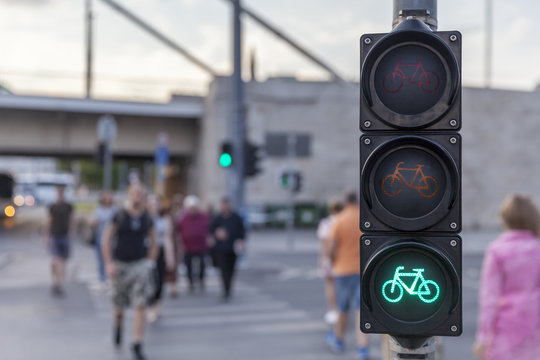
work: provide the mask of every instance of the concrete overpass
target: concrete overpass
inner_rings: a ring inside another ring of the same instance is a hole
[[[174,96],[168,104],[84,99],[7,95],[0,95],[0,155],[18,155],[68,157],[85,157],[94,155],[98,141],[96,131],[97,121],[102,114],[111,114],[116,118],[118,129],[118,136],[113,146],[114,155],[119,158],[153,158],[158,134],[163,131],[169,134],[171,158],[191,158],[197,146],[200,121],[204,114],[204,98],[195,96]]]

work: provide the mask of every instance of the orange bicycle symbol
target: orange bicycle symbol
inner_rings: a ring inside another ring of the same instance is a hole
[[[393,72],[386,74],[383,80],[383,88],[389,93],[396,93],[401,90],[404,80],[407,80],[409,83],[418,85],[423,92],[428,93],[432,93],[438,89],[439,85],[439,79],[436,73],[424,69],[422,60],[418,60],[417,64],[402,64],[400,59],[398,61]],[[414,68],[414,72],[410,78],[405,71],[402,70],[405,68]]]
[[[405,163],[403,162],[398,162],[393,174],[390,174],[383,178],[382,183],[382,189],[385,194],[391,197],[398,195],[401,191],[404,183],[410,189],[417,190],[422,197],[431,198],[437,194],[439,185],[433,176],[425,176],[423,170],[424,165],[419,164],[414,168],[406,168],[401,166]],[[402,171],[414,171],[415,173],[410,183],[402,174]]]

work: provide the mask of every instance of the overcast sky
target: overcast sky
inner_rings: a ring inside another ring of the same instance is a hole
[[[0,83],[16,93],[83,96],[84,56],[84,0],[0,0]],[[134,25],[99,0],[93,0],[95,15],[95,93],[96,97],[167,100],[171,92],[204,92],[210,79],[207,75]],[[346,78],[357,80],[359,76],[358,38],[364,33],[390,31],[392,18],[392,0],[243,0],[243,4],[266,18],[323,59]],[[221,73],[230,73],[230,56],[231,10],[227,0],[118,0]],[[495,87],[532,91],[540,81],[540,36],[535,22],[540,12],[540,2],[532,0],[493,0],[494,14],[494,40],[493,81]],[[463,34],[463,83],[469,86],[482,86],[484,69],[484,22],[485,0],[438,0],[439,30],[460,30]],[[303,79],[325,80],[328,75],[295,52],[289,46],[246,18],[245,23],[245,55],[254,49],[257,57],[257,73],[260,80],[270,76],[293,75]]]

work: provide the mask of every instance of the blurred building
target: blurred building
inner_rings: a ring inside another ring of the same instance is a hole
[[[0,95],[0,154],[17,156],[91,159],[96,153],[97,143],[96,124],[102,114],[112,114],[117,121],[118,135],[113,145],[115,159],[137,159],[152,164],[159,134],[164,131],[169,137],[170,166],[168,170],[167,187],[173,192],[198,193],[206,203],[215,205],[226,192],[226,170],[217,165],[221,142],[230,137],[226,126],[231,117],[229,77],[218,77],[212,82],[207,97],[175,96],[166,104],[6,95]],[[340,196],[346,189],[359,188],[359,89],[356,83],[303,82],[290,78],[273,78],[262,82],[246,82],[247,136],[251,142],[265,147],[261,174],[246,181],[248,205],[283,205],[287,203],[287,192],[279,186],[280,173],[289,168],[299,169],[303,174],[303,185],[295,200],[305,204],[323,204],[330,196]],[[540,93],[489,89],[463,88],[463,223],[466,228],[487,228],[497,226],[497,213],[500,202],[510,192],[530,193],[540,202],[536,191],[540,184],[540,169],[537,158],[540,151]],[[296,157],[291,160],[287,155],[287,138],[290,134],[296,138]]]
[[[322,203],[330,197],[342,194],[345,189],[359,188],[359,87],[354,83],[302,82],[289,78],[278,78],[260,82],[246,83],[248,138],[255,143],[265,145],[268,153],[262,162],[263,173],[247,182],[247,203],[252,204],[286,204],[287,193],[279,187],[279,174],[289,166],[298,167],[304,174],[302,191],[296,196],[299,202]],[[533,195],[539,203],[540,169],[538,158],[540,151],[540,91],[533,92],[472,88],[463,88],[463,99],[463,223],[465,228],[492,228],[498,226],[497,213],[501,201],[509,192],[520,192]],[[213,83],[205,102],[205,114],[202,123],[196,164],[197,170],[191,181],[205,200],[215,202],[225,191],[225,171],[217,165],[219,145],[228,135],[225,125],[229,112],[229,89],[228,78],[217,78]],[[290,133],[295,134],[302,143],[298,156],[292,163],[285,155],[286,150],[276,149],[276,144],[286,144],[282,137]]]

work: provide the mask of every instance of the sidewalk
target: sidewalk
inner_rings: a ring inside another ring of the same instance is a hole
[[[289,237],[288,233],[283,230],[279,231],[275,230],[255,231],[249,233],[249,251],[255,253],[287,253],[291,252],[296,253],[314,254],[318,253],[320,245],[316,237],[316,229],[310,229],[308,230],[295,230],[292,237]],[[495,239],[500,233],[495,231],[466,231],[461,233],[463,255],[483,255],[489,243]]]

